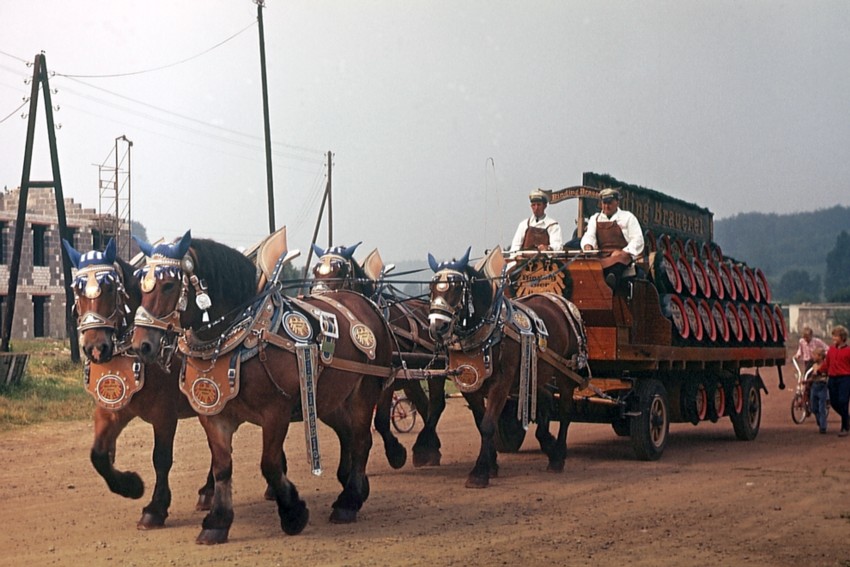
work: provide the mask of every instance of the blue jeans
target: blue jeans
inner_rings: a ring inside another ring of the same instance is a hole
[[[850,430],[850,415],[848,415],[848,404],[850,404],[850,375],[840,376],[829,377],[828,384],[830,403],[831,407],[841,416],[841,430]]]
[[[823,382],[813,382],[811,386],[810,401],[812,412],[815,416],[818,425],[821,430],[827,430],[827,412],[828,390],[827,384],[824,380]]]

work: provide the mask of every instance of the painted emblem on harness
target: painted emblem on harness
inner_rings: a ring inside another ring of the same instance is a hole
[[[192,384],[192,396],[199,406],[204,407],[212,407],[216,405],[221,397],[221,393],[216,383],[212,380],[203,376],[196,379]]]
[[[289,336],[295,340],[301,342],[310,340],[314,334],[312,328],[306,317],[300,313],[291,311],[284,314],[283,325],[284,329]]]
[[[530,318],[523,312],[516,309],[513,313],[512,320],[515,325],[522,331],[526,331],[526,332],[531,330],[531,323]]]
[[[365,349],[373,349],[376,345],[376,338],[372,331],[366,325],[359,323],[351,327],[351,335],[353,340],[361,347]]]
[[[114,374],[106,374],[99,379],[96,385],[96,392],[99,399],[107,404],[115,404],[121,402],[124,398],[127,392],[126,386],[123,380],[118,376]]]

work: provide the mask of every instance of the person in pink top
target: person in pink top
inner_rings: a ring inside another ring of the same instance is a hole
[[[829,347],[819,338],[814,337],[811,327],[807,325],[803,326],[801,336],[799,340],[798,348],[794,356],[794,358],[800,361],[804,365],[803,372],[809,371],[814,362],[813,351],[817,348],[822,348],[825,352]]]
[[[840,325],[833,328],[832,333],[832,346],[828,349],[823,365],[818,369],[828,375],[828,387],[831,407],[841,416],[841,429],[838,435],[845,438],[850,432],[850,417],[848,413],[848,405],[850,405],[850,346],[847,342],[848,338],[848,331],[846,327]]]

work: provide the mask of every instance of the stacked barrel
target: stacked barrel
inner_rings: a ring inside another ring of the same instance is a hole
[[[766,277],[762,271],[725,257],[717,244],[685,240],[664,234],[657,237],[647,230],[645,256],[650,268],[651,277],[659,293],[662,311],[673,323],[674,343],[682,345],[705,346],[766,346],[784,343],[787,332],[784,317],[779,306],[771,303],[771,293]]]

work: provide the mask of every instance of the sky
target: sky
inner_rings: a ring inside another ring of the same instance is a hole
[[[557,189],[580,184],[585,171],[603,173],[707,207],[720,219],[744,212],[789,213],[850,204],[850,4],[844,0],[737,1],[477,0],[267,0],[263,12],[273,164],[275,226],[287,226],[289,247],[307,256],[327,181],[327,153],[332,152],[333,243],[326,217],[317,233],[319,246],[362,244],[358,257],[377,247],[385,261],[424,260],[430,251],[440,260],[509,243],[518,222],[530,213],[527,194],[535,188]],[[269,233],[269,221],[257,4],[249,0],[126,1],[4,0],[0,3],[0,185],[11,189],[20,186],[27,126],[30,62],[44,51],[55,113],[58,156],[64,195],[90,209],[102,206],[98,166],[114,167],[116,137],[132,140],[130,184],[131,216],[146,227],[150,240],[191,233],[238,247],[250,246]],[[52,179],[43,97],[39,99],[32,180]],[[572,204],[558,203],[547,209],[568,231],[574,227]]]

